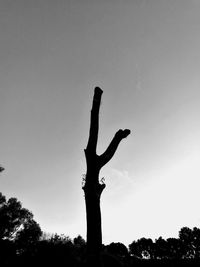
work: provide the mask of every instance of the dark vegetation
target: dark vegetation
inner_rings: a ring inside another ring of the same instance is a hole
[[[33,214],[28,210],[22,207],[22,204],[15,198],[5,199],[7,198],[0,192],[0,266],[45,266],[52,265],[57,266],[80,267],[90,266],[85,264],[86,250],[86,242],[80,235],[73,239],[65,235],[51,234],[45,234],[41,229],[39,225],[33,218]],[[180,229],[178,238],[170,238],[164,239],[160,237],[154,241],[149,238],[142,238],[132,242],[128,248],[122,243],[112,243],[108,245],[103,245],[101,256],[102,266],[122,266],[126,267],[139,266],[189,266],[199,266],[200,262],[200,229],[195,227],[192,229],[184,227]]]

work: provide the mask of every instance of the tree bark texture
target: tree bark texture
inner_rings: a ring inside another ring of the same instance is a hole
[[[94,90],[93,102],[91,111],[90,126],[89,137],[87,146],[85,150],[85,154],[87,166],[85,181],[83,188],[85,195],[86,212],[87,228],[87,255],[88,259],[90,258],[91,263],[93,263],[97,265],[100,261],[100,254],[102,246],[102,236],[101,219],[100,200],[101,194],[105,187],[105,184],[99,182],[99,174],[101,169],[113,156],[118,146],[122,139],[127,137],[130,133],[130,130],[127,129],[123,130],[118,130],[112,140],[108,147],[102,155],[97,155],[96,151],[98,138],[99,122],[99,113],[101,98],[103,92],[98,86]]]

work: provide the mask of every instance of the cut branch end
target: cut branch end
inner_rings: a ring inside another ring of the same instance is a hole
[[[128,129],[126,129],[124,130],[120,129],[117,133],[121,139],[125,138],[132,132]]]

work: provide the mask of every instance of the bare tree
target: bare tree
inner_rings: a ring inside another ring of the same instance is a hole
[[[85,183],[83,188],[85,195],[86,210],[87,228],[87,256],[88,262],[93,263],[97,266],[100,265],[100,254],[102,246],[102,237],[101,220],[100,199],[102,192],[105,188],[105,184],[99,181],[99,174],[101,169],[105,164],[109,162],[115,153],[120,142],[130,134],[130,130],[127,129],[123,130],[118,130],[107,148],[103,154],[99,155],[96,154],[96,150],[98,137],[99,123],[99,110],[101,101],[101,97],[103,92],[98,86],[94,90],[93,102],[92,106],[91,115],[89,137],[87,146],[85,150],[85,154],[87,166],[87,170],[85,178]]]

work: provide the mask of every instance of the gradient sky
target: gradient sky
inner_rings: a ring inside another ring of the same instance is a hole
[[[100,114],[100,124],[98,153],[103,153],[118,128],[128,128],[132,131],[130,136],[122,141],[114,157],[102,170],[101,177],[105,176],[106,188],[102,195],[103,239],[104,244],[112,242],[122,242],[126,245],[141,237],[177,237],[181,226],[200,227],[200,213],[199,209],[200,197],[200,119],[200,1],[195,0],[46,0],[0,0],[0,120],[1,124],[0,139],[0,164],[6,168],[0,176],[0,191],[7,197],[17,197],[25,207],[32,211],[36,220],[44,231],[51,232],[64,233],[72,238],[80,234],[85,238],[86,229],[84,196],[81,187],[81,177],[86,171],[84,152],[88,139],[89,119],[94,87],[99,86],[104,90]]]

